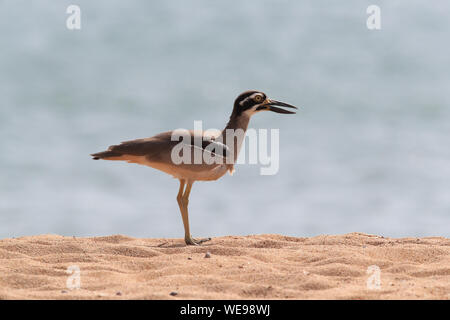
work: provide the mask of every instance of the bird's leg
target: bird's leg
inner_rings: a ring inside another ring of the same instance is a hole
[[[183,194],[184,185],[186,184],[185,180],[180,180],[180,186],[178,194],[177,199],[182,217],[185,233],[185,241],[187,245],[198,245],[206,241],[212,240],[210,238],[200,239],[196,240],[191,237],[190,232],[188,214],[188,207],[189,197],[193,182],[188,181],[186,187]]]
[[[185,239],[186,237],[186,236],[190,235],[188,218],[186,213],[185,215],[186,210],[187,211],[184,205],[183,197],[185,182],[185,180],[180,179],[180,184],[179,191],[177,196],[177,200],[182,217],[185,233]]]

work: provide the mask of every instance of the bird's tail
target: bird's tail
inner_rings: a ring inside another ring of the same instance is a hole
[[[120,157],[122,154],[112,151],[108,151],[110,150],[106,151],[105,151],[92,154],[91,155],[93,158],[93,160],[106,159],[116,157]]]

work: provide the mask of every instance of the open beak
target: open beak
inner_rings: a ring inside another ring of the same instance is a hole
[[[276,107],[277,106],[281,106],[281,107],[297,109],[297,107],[291,105],[283,102],[275,101],[277,100],[266,99],[266,101],[260,106],[255,110],[263,110],[272,111],[277,113],[290,114],[295,114],[295,112]]]

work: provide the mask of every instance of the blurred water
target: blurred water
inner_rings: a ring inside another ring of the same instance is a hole
[[[366,27],[366,8],[373,1],[246,1],[242,3],[201,1],[75,1],[82,9],[82,30],[67,31],[65,10],[72,1],[49,1],[2,0],[0,8],[0,238],[45,233],[86,236],[120,233],[138,237],[182,237],[183,229],[175,198],[179,182],[151,168],[114,162],[93,162],[88,155],[123,140],[151,136],[161,131],[179,128],[192,128],[194,120],[202,120],[207,128],[222,128],[228,119],[235,96],[246,89],[258,89],[279,100],[304,107],[296,116],[263,113],[255,116],[250,123],[251,128],[280,128],[280,172],[274,176],[259,176],[259,166],[240,165],[233,177],[227,176],[216,182],[195,183],[190,202],[190,214],[193,236],[213,236],[233,234],[278,233],[296,236],[343,233],[356,231],[391,236],[450,235],[450,163],[450,92],[449,1],[377,1],[382,13],[382,31],[369,31]]]

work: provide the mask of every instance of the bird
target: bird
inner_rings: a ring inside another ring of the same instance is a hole
[[[176,198],[181,215],[184,228],[184,240],[187,245],[199,245],[212,239],[208,238],[195,239],[191,236],[189,223],[188,210],[189,198],[194,181],[213,181],[219,179],[228,172],[232,174],[251,117],[257,113],[267,111],[284,114],[294,114],[296,113],[279,107],[298,109],[294,106],[283,102],[269,99],[264,92],[253,90],[248,90],[240,94],[235,99],[232,112],[228,122],[223,130],[212,133],[208,131],[198,130],[186,130],[182,132],[178,130],[163,132],[151,137],[127,141],[111,146],[105,151],[91,154],[93,160],[100,160],[125,161],[129,163],[135,163],[151,167],[164,172],[179,180],[179,188]],[[175,155],[180,156],[194,156],[200,154],[200,162],[185,161],[180,162]],[[207,161],[202,156],[208,155],[216,161]],[[177,154],[174,149],[178,147],[181,151]],[[180,138],[183,138],[183,142],[180,147]],[[238,131],[241,134],[233,134]],[[173,137],[178,136],[178,140]]]

